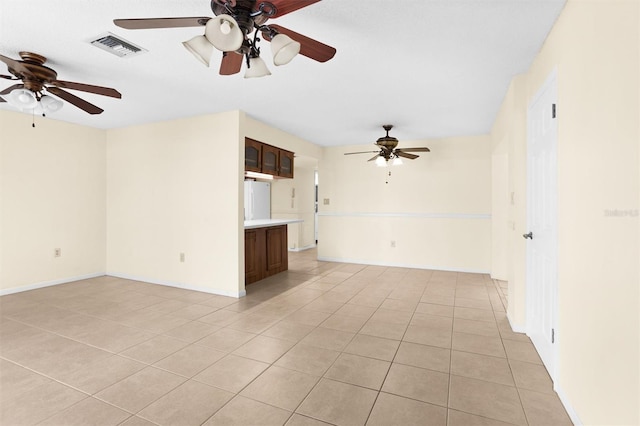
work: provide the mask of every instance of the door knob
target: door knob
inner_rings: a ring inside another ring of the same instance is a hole
[[[523,238],[528,239],[533,239],[533,235],[532,232],[530,232],[526,234],[523,234]]]

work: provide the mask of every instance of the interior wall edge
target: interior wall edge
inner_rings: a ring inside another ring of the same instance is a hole
[[[239,298],[246,296],[246,290],[241,290],[236,292],[230,291],[221,291],[207,287],[195,286],[173,281],[160,280],[152,278],[114,272],[107,272],[106,275],[113,277],[159,285],[201,292],[215,295]]]
[[[107,275],[105,271],[69,277],[61,278],[59,279],[41,282],[20,286],[3,289],[0,289],[0,296],[2,296],[34,290],[47,287],[88,279],[99,277]]]
[[[437,271],[454,272],[469,273],[486,274],[488,275],[490,271],[488,269],[456,268],[446,268],[429,265],[408,264],[392,262],[381,262],[362,259],[357,259],[333,257],[318,256],[318,260],[321,261],[358,264],[372,266],[379,266],[392,267],[416,269],[420,269]]]
[[[560,400],[571,420],[574,426],[582,426],[583,424],[579,417],[577,413],[566,394],[558,383],[554,381],[554,390],[557,393]]]

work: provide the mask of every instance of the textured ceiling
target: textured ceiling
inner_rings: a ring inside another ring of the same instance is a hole
[[[203,66],[180,43],[204,32],[199,28],[140,30],[126,30],[113,25],[114,18],[213,16],[208,0],[2,0],[0,4],[0,53],[16,59],[22,49],[44,55],[60,79],[116,88],[123,94],[121,100],[73,91],[73,93],[106,110],[100,115],[91,116],[69,104],[50,118],[101,128],[113,128],[183,117],[239,109],[259,120],[317,144],[326,146],[371,143],[384,133],[381,124],[394,123],[393,137],[408,140],[488,133],[512,77],[527,70],[566,1],[562,0],[325,0],[271,21],[335,47],[338,53],[331,61],[321,64],[300,55],[287,65],[276,67],[271,63],[269,43],[262,41],[262,54],[273,75],[257,79],[243,79],[244,70],[233,76],[218,76],[219,52],[215,52],[210,69]],[[107,30],[149,50],[145,55],[128,58],[118,58],[87,43]],[[0,80],[0,90],[14,83]],[[0,74],[8,73],[0,62]],[[4,102],[0,109],[13,109]]]

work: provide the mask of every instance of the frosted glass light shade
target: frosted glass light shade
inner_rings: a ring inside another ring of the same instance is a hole
[[[213,51],[214,46],[209,42],[205,36],[201,35],[193,38],[187,41],[183,42],[184,47],[194,55],[197,59],[208,67],[209,67],[211,58]]]
[[[30,90],[22,88],[23,89],[14,89],[9,95],[7,101],[13,106],[17,108],[22,109],[26,108],[28,109],[33,108],[37,105],[37,101],[34,95]]]
[[[375,161],[376,166],[380,167],[384,167],[388,164],[387,163],[386,159],[382,156],[378,156]]]
[[[403,164],[403,162],[401,158],[399,157],[395,157],[392,163],[393,166],[398,166]]]
[[[207,21],[205,29],[205,38],[217,49],[224,52],[229,52],[238,50],[241,47],[244,40],[244,35],[237,22],[231,15],[221,14]]]
[[[244,78],[254,78],[266,76],[271,74],[264,61],[259,57],[251,57],[249,61],[249,66],[245,73]]]
[[[286,35],[284,34],[277,34],[271,41],[271,46],[273,57],[273,61],[276,66],[287,64],[299,53],[301,47],[300,43],[295,41]]]
[[[40,104],[42,108],[45,113],[51,113],[55,112],[59,110],[63,107],[63,102],[59,100],[47,95],[43,95],[40,100]]]

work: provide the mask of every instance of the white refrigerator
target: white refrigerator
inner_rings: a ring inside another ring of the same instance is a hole
[[[271,219],[271,204],[270,200],[271,190],[271,184],[267,182],[251,181],[244,181],[244,219],[248,220]]]

